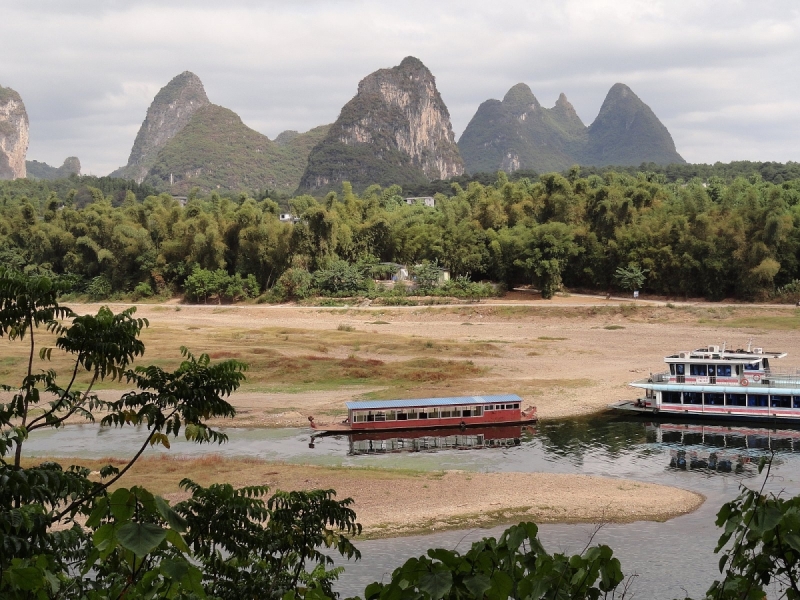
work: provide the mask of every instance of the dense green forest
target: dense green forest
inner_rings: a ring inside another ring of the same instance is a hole
[[[346,182],[340,192],[321,197],[279,198],[267,191],[228,197],[190,195],[184,205],[175,198],[123,180],[76,177],[52,182],[19,180],[0,184],[0,258],[5,265],[23,268],[37,267],[72,280],[74,287],[99,299],[113,294],[160,295],[183,292],[189,278],[215,273],[237,289],[228,295],[233,299],[269,292],[275,300],[317,292],[341,295],[369,293],[369,283],[380,263],[437,264],[462,281],[492,281],[507,285],[532,284],[549,296],[562,286],[605,291],[620,287],[619,268],[644,272],[643,291],[666,296],[755,299],[782,297],[790,301],[800,289],[800,181],[796,164],[736,163],[712,166],[684,165],[644,171],[570,169],[566,173],[508,177],[503,172],[477,181],[456,180],[447,184],[447,193],[436,193],[436,207],[405,204],[403,188],[371,186],[357,196]],[[293,223],[278,219],[287,206],[299,220]],[[772,182],[760,174],[771,164]]]

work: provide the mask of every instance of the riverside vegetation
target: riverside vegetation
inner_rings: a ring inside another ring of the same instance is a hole
[[[171,373],[155,366],[130,366],[146,349],[138,336],[149,323],[134,317],[134,308],[115,314],[104,306],[96,315],[78,316],[57,301],[63,288],[48,277],[27,275],[2,268],[0,272],[0,335],[29,347],[28,370],[22,381],[4,386],[14,397],[0,409],[0,596],[11,599],[80,598],[300,598],[335,598],[332,586],[341,571],[321,549],[357,559],[360,555],[351,538],[361,532],[349,499],[337,500],[333,490],[274,492],[268,499],[265,485],[236,489],[224,483],[203,487],[186,478],[181,485],[191,496],[174,506],[140,486],[122,487],[120,481],[149,444],[169,446],[171,438],[181,434],[198,443],[223,443],[226,436],[207,425],[207,418],[233,416],[235,411],[226,399],[242,382],[247,365],[231,359],[213,364],[207,355],[195,356],[184,348],[182,364]],[[550,554],[541,546],[534,523],[519,523],[496,540],[491,538],[474,543],[467,553],[435,548],[395,570],[389,582],[369,584],[363,596],[369,600],[420,599],[593,598],[626,596],[629,585],[611,548],[605,545],[591,546],[579,555]],[[722,507],[716,523],[725,529],[719,541],[721,579],[709,589],[707,598],[763,598],[763,587],[778,584],[782,598],[800,599],[800,498],[782,499],[745,489],[738,498]],[[147,425],[140,450],[121,467],[107,464],[95,472],[76,464],[65,468],[53,462],[22,466],[23,447],[31,431],[59,427],[74,414],[92,421],[103,410],[102,425],[116,427]],[[126,380],[137,389],[109,403],[91,393],[94,385],[107,378]],[[34,355],[49,359],[53,352],[69,355],[74,363],[64,382],[53,370],[33,372]],[[57,335],[54,348],[37,348],[42,327]],[[89,384],[79,388],[74,385],[79,371],[89,375]]]
[[[773,299],[796,302],[800,297],[800,178],[772,184],[757,174],[725,180],[721,177],[669,183],[663,173],[643,172],[633,175],[611,170],[587,175],[577,167],[565,173],[511,180],[501,171],[492,183],[452,184],[449,195],[436,194],[436,207],[406,204],[400,186],[372,186],[356,195],[349,184],[321,199],[305,195],[285,200],[297,223],[280,221],[280,204],[266,195],[226,197],[190,195],[185,207],[169,195],[147,195],[147,188],[114,180],[102,181],[106,188],[57,182],[4,181],[0,187],[0,259],[8,266],[39,269],[70,281],[73,289],[94,299],[124,296],[138,298],[185,293],[191,301],[229,301],[256,296],[267,302],[319,295],[374,297],[380,295],[407,296],[401,287],[389,293],[376,290],[372,279],[390,263],[448,268],[455,280],[443,293],[465,297],[493,294],[495,288],[473,286],[474,281],[491,281],[508,286],[533,283],[548,298],[563,286],[606,291],[617,287],[620,267],[647,274],[642,290],[663,295],[709,298]],[[438,286],[422,284],[422,293],[434,293]]]

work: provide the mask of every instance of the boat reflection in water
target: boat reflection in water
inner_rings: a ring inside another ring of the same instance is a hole
[[[452,428],[382,432],[361,432],[348,435],[350,455],[376,454],[406,452],[427,452],[443,450],[489,449],[519,446],[523,437],[531,434],[534,430],[533,426],[510,425],[493,427],[475,427],[462,430]]]
[[[764,455],[764,451],[774,451],[778,456],[782,453],[800,453],[800,429],[777,429],[684,423],[652,423],[647,425],[648,432],[657,443],[672,447],[670,451],[670,467],[685,470],[702,470],[726,473],[734,472],[739,473],[756,474],[759,462]]]

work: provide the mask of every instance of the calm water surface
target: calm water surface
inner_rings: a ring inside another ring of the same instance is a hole
[[[800,494],[800,430],[774,431],[715,426],[655,424],[602,416],[585,419],[551,422],[495,440],[464,434],[461,438],[451,435],[412,440],[351,441],[345,436],[312,439],[308,429],[228,429],[229,443],[222,446],[197,445],[176,439],[169,453],[188,455],[216,452],[229,456],[252,457],[296,463],[438,470],[460,469],[484,472],[533,472],[576,473],[633,479],[675,486],[703,493],[708,499],[697,512],[662,523],[643,522],[603,526],[598,532],[593,525],[541,525],[540,538],[549,550],[570,553],[580,552],[594,533],[594,542],[610,544],[621,561],[625,574],[637,574],[629,597],[663,599],[701,596],[718,574],[713,550],[720,532],[714,526],[714,516],[722,503],[736,496],[740,485],[760,486],[763,480],[756,471],[759,458],[775,450],[776,458],[768,488],[788,494]],[[468,549],[470,542],[488,535],[499,536],[504,527],[432,533],[428,535],[360,542],[363,560],[348,565],[337,589],[344,595],[361,594],[369,582],[388,579],[392,570],[409,557],[421,555],[430,547]],[[93,458],[115,455],[133,454],[143,434],[132,429],[100,430],[94,426],[71,426],[58,431],[35,433],[26,447],[26,454],[44,456],[73,456]],[[494,447],[461,449],[481,441]],[[417,450],[384,452],[401,447]],[[148,454],[166,452],[161,448],[154,448]]]

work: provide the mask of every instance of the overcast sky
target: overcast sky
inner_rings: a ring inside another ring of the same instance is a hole
[[[30,119],[29,157],[58,167],[69,154],[80,157],[84,174],[104,175],[127,162],[133,140],[155,94],[173,77],[186,69],[200,76],[211,101],[236,111],[247,125],[273,138],[287,128],[301,131],[335,121],[342,106],[355,94],[359,80],[377,69],[396,65],[407,55],[417,56],[434,73],[458,139],[482,101],[502,97],[513,84],[526,82],[543,105],[550,107],[563,91],[587,125],[594,120],[609,88],[618,81],[629,85],[666,125],[683,157],[690,162],[745,160],[800,161],[800,2],[788,0],[564,0],[287,1],[187,0],[181,2],[0,0],[0,84],[20,92]]]

